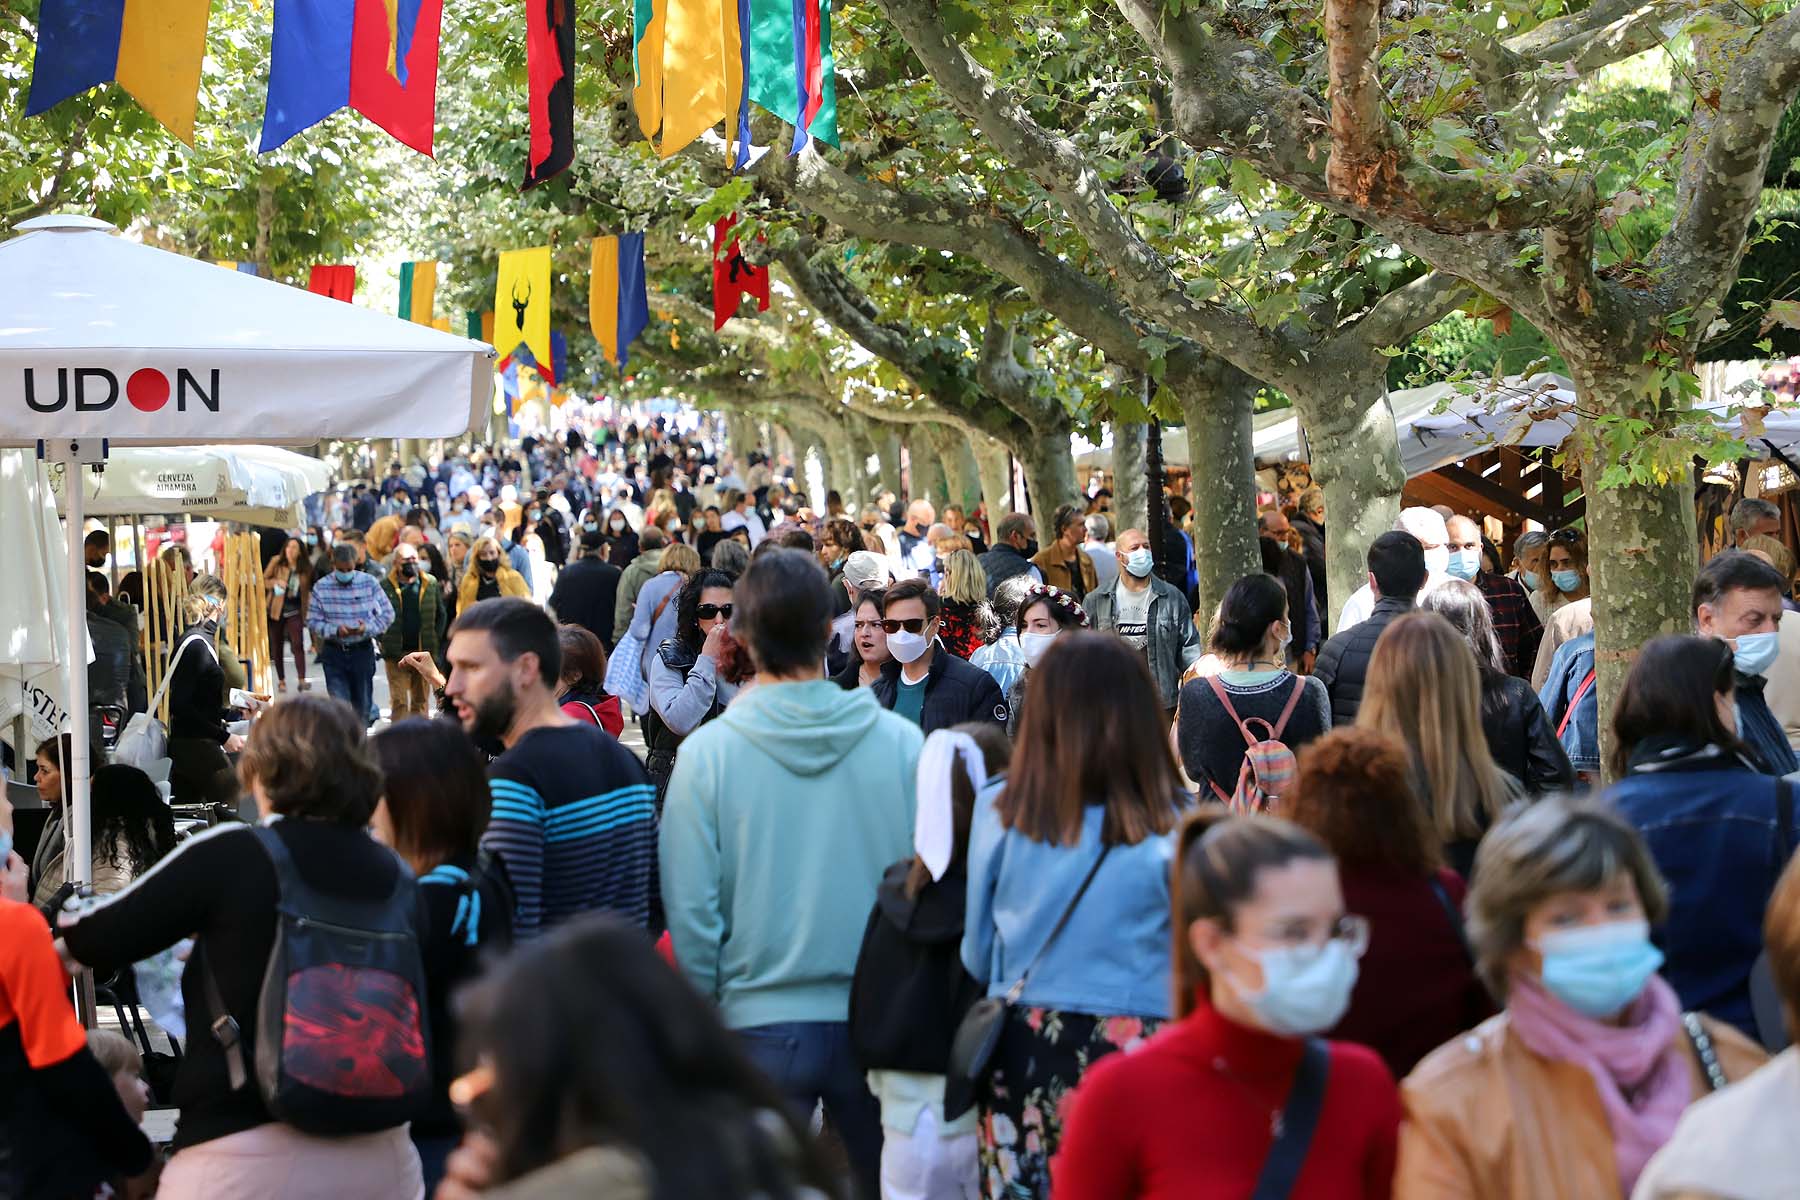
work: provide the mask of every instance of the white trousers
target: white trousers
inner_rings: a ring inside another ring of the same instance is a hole
[[[912,1133],[903,1133],[885,1125],[880,1175],[882,1200],[980,1200],[978,1135],[974,1132],[943,1136],[929,1106],[922,1112]]]

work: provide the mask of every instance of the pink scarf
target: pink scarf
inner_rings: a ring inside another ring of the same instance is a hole
[[[1682,1049],[1679,999],[1668,984],[1655,975],[1627,1012],[1625,1025],[1615,1026],[1581,1015],[1548,993],[1537,978],[1516,974],[1510,980],[1507,1010],[1510,1025],[1529,1049],[1543,1057],[1579,1066],[1591,1076],[1601,1099],[1613,1137],[1616,1163],[1623,1194],[1629,1195],[1649,1158],[1671,1137],[1678,1119],[1694,1098],[1691,1073]]]

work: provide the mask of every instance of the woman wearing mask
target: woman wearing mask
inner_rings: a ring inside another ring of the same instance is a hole
[[[402,856],[418,881],[426,928],[420,946],[428,992],[426,999],[432,1043],[433,1099],[429,1110],[412,1121],[409,1133],[419,1153],[427,1190],[442,1178],[444,1162],[460,1137],[461,1128],[448,1094],[455,1074],[457,1031],[452,993],[479,976],[482,960],[503,953],[511,943],[512,896],[501,875],[482,860],[477,849],[490,804],[484,757],[455,723],[411,717],[370,736],[369,747],[384,779],[382,795],[370,822],[375,838]]]
[[[489,535],[476,542],[471,553],[473,565],[465,574],[458,589],[457,611],[461,612],[479,601],[504,596],[530,598],[530,591],[522,575],[511,568],[497,540]]]
[[[1388,1197],[1401,1115],[1395,1084],[1376,1054],[1363,1046],[1320,1038],[1345,1012],[1369,936],[1368,924],[1348,911],[1330,850],[1309,832],[1267,815],[1232,815],[1214,806],[1190,816],[1180,832],[1173,899],[1175,1021],[1136,1054],[1112,1056],[1090,1071],[1075,1096],[1055,1177],[1056,1200],[1232,1200],[1265,1193],[1258,1186],[1271,1159],[1297,1167],[1281,1196]],[[1303,1146],[1304,1119],[1295,1114],[1316,1104],[1316,1120]]]
[[[848,691],[871,686],[882,677],[882,667],[891,660],[883,627],[883,608],[884,592],[880,590],[866,590],[859,595],[853,618],[853,651],[848,665],[834,680],[839,686]]]
[[[675,606],[674,634],[660,643],[651,658],[649,683],[652,712],[646,723],[646,769],[656,787],[659,812],[681,740],[724,710],[747,677],[747,658],[730,638],[733,579],[727,574],[710,570],[698,570],[684,583]]]
[[[704,510],[700,527],[695,544],[704,561],[711,563],[713,550],[726,536],[721,528],[719,509],[715,506],[709,506]]]
[[[1426,799],[1449,866],[1469,879],[1477,845],[1488,826],[1518,793],[1518,786],[1493,762],[1480,721],[1480,685],[1474,657],[1466,641],[1447,620],[1433,612],[1412,612],[1396,617],[1383,632],[1370,661],[1356,726],[1382,733],[1407,748],[1414,793]]]
[[[1250,740],[1274,739],[1296,751],[1330,728],[1330,700],[1322,680],[1296,675],[1285,667],[1292,630],[1287,611],[1288,593],[1279,578],[1260,573],[1243,577],[1231,586],[1221,604],[1210,647],[1223,668],[1220,673],[1188,681],[1179,692],[1176,724],[1178,749],[1188,777],[1200,785],[1203,797],[1229,804],[1238,792]]]
[[[997,634],[996,621],[988,601],[985,574],[973,553],[965,548],[948,552],[939,561],[943,576],[937,588],[943,601],[939,637],[945,649],[965,661]]]
[[[447,605],[449,618],[453,620],[457,612],[463,579],[472,567],[470,556],[474,539],[470,534],[458,528],[446,535],[446,573],[443,581],[442,593]]]
[[[228,1045],[212,1032],[219,1018],[234,1018],[246,1069],[255,1059],[259,1000],[284,898],[266,837],[276,840],[303,881],[328,901],[364,907],[398,899],[412,909],[414,881],[395,855],[368,835],[383,780],[365,741],[363,718],[341,702],[311,693],[283,699],[255,722],[240,769],[263,819],[260,827],[229,822],[192,839],[122,893],[60,918],[65,958],[107,973],[196,938],[181,979],[190,1032],[174,1086],[180,1113],[172,1153],[156,1194],[160,1200],[208,1200],[228,1196],[351,1200],[423,1196],[419,1160],[403,1123],[372,1133],[332,1136],[305,1133],[273,1118],[254,1082],[233,1088]],[[385,1028],[393,1046],[415,1046],[424,1031],[368,1021],[366,1053],[378,1057]],[[324,921],[332,915],[322,911],[305,913]]]
[[[225,705],[226,677],[218,647],[219,625],[226,608],[226,590],[222,582],[212,575],[196,575],[190,586],[185,612],[189,625],[176,642],[164,686],[168,691],[170,779],[174,802],[237,805],[238,790],[230,757],[243,749],[245,739],[228,728],[230,714]]]
[[[817,552],[820,562],[827,572],[833,597],[833,618],[838,618],[851,609],[849,592],[842,576],[849,555],[864,550],[864,545],[861,533],[853,522],[838,516],[823,522]]]
[[[1066,1095],[1094,1061],[1137,1044],[1169,1015],[1169,881],[1178,819],[1188,802],[1172,754],[1159,732],[1162,710],[1143,656],[1113,636],[1071,631],[1033,668],[1033,701],[1023,720],[1006,783],[977,798],[968,854],[969,884],[961,961],[988,996],[1011,1000],[980,1106],[983,1194],[990,1199],[1047,1196]],[[1076,713],[1083,724],[1080,738],[1066,735]]]
[[[1028,683],[1033,670],[1050,648],[1065,631],[1091,629],[1091,622],[1076,597],[1055,587],[1035,583],[1026,592],[1018,612],[1018,641],[1026,666],[1006,693],[1009,714],[1008,734],[1017,737],[1022,726],[1022,712]]]
[[[453,1084],[452,1094],[468,1113],[471,1132],[449,1162],[450,1174],[434,1200],[601,1198],[612,1200],[840,1200],[843,1185],[782,1097],[746,1057],[741,1040],[723,1026],[712,1003],[703,1000],[654,949],[641,930],[608,917],[590,915],[520,947],[465,992],[459,1009],[464,1055],[474,1069]]]
[[[305,690],[309,687],[304,652],[304,616],[310,594],[312,578],[311,566],[304,553],[304,547],[298,538],[290,536],[278,555],[269,562],[264,574],[264,585],[267,598],[269,637],[280,694],[287,691],[284,661],[290,648],[295,663],[298,689]]]
[[[1333,1037],[1367,1046],[1379,1053],[1396,1078],[1405,1076],[1433,1048],[1492,1014],[1494,1007],[1472,970],[1463,930],[1464,881],[1442,864],[1441,848],[1425,807],[1412,790],[1405,750],[1392,740],[1368,730],[1348,727],[1324,734],[1300,754],[1297,784],[1282,813],[1323,840],[1336,859],[1347,905],[1370,924],[1370,940],[1347,1011],[1332,1030]]]
[[[1572,788],[1576,781],[1575,772],[1537,696],[1526,680],[1507,673],[1487,601],[1476,585],[1452,578],[1426,590],[1418,598],[1418,608],[1441,615],[1462,634],[1475,654],[1481,689],[1481,723],[1489,751],[1498,766],[1533,795]]]
[[[1468,930],[1478,972],[1504,1008],[1502,1013],[1430,1054],[1404,1082],[1405,1113],[1394,1193],[1399,1200],[1456,1196],[1477,1200],[1582,1200],[1629,1195],[1649,1157],[1671,1136],[1682,1113],[1693,1101],[1755,1069],[1765,1056],[1729,1027],[1703,1017],[1685,1018],[1673,990],[1656,973],[1663,957],[1650,942],[1649,928],[1667,914],[1667,893],[1643,844],[1628,824],[1605,808],[1552,798],[1510,812],[1483,839],[1468,903]]]
[[[1633,665],[1613,711],[1613,784],[1606,797],[1644,838],[1663,878],[1680,901],[1659,929],[1658,944],[1668,958],[1665,974],[1685,1007],[1728,1022],[1747,1034],[1757,1032],[1750,996],[1750,972],[1761,950],[1758,926],[1781,873],[1800,839],[1790,783],[1762,772],[1751,750],[1738,738],[1733,660],[1729,647],[1716,639],[1665,635],[1646,644]]]
[[[1540,581],[1540,595],[1547,612],[1553,614],[1573,602],[1589,598],[1588,548],[1585,536],[1577,530],[1564,528],[1551,533],[1546,558],[1546,569]]]

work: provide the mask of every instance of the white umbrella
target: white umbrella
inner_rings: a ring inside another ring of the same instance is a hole
[[[23,714],[27,737],[13,740],[16,759],[22,766],[34,745],[57,734],[66,716],[63,667],[69,660],[69,624],[56,618],[66,611],[64,578],[60,569],[67,556],[66,539],[41,468],[35,457],[18,450],[0,451],[0,540],[8,549],[7,569],[0,572],[0,728],[11,724]],[[82,657],[85,662],[86,640],[82,638]]]
[[[128,447],[109,451],[104,472],[84,475],[84,513],[92,517],[188,514],[192,516],[274,526],[303,524],[302,505],[306,497],[331,485],[331,467],[322,461],[280,448],[222,444],[210,446]],[[66,476],[57,476],[51,481],[60,503]]]
[[[309,443],[324,438],[455,437],[483,418],[491,391],[490,347],[442,331],[125,240],[103,221],[56,215],[21,223],[22,234],[0,247],[0,445],[42,446],[46,454],[72,464],[104,460],[108,444]],[[78,882],[90,876],[88,724],[86,668],[68,662],[68,705],[73,736],[69,859]],[[81,539],[69,538],[65,611],[72,641],[85,636]],[[81,529],[86,487],[68,489],[69,528]]]

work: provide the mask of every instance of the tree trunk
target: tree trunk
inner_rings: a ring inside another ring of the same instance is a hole
[[[861,474],[856,458],[854,442],[848,431],[835,426],[827,432],[825,440],[828,468],[828,489],[837,491],[848,513],[854,517],[861,502]]]
[[[1115,535],[1122,530],[1130,528],[1146,530],[1148,526],[1148,486],[1146,455],[1148,426],[1141,423],[1114,423],[1112,430],[1113,451],[1112,514]],[[1138,387],[1135,376],[1128,385]]]
[[[912,426],[906,439],[910,469],[910,498],[928,500],[933,504],[934,510],[940,510],[947,502],[948,493],[943,464],[943,455],[931,433],[931,427],[923,424]]]
[[[1698,564],[1693,481],[1690,473],[1665,485],[1633,484],[1604,489],[1595,485],[1599,474],[1609,464],[1590,460],[1583,464],[1591,594],[1595,621],[1598,712],[1609,715],[1633,661],[1644,644],[1658,635],[1692,632],[1691,586]],[[1584,370],[1570,363],[1584,407],[1608,413],[1642,415],[1646,404],[1642,391],[1634,391],[1631,375],[1614,361]],[[1611,721],[1600,721],[1600,751],[1602,766],[1609,761],[1613,742]]]
[[[876,454],[878,459],[877,480],[877,491],[881,493],[892,492],[897,498],[903,495],[900,456],[901,440],[897,430],[891,426],[880,426],[875,433]]]
[[[979,496],[979,483],[976,467],[970,446],[970,438],[959,430],[943,425],[934,424],[925,426],[924,445],[940,465],[944,477],[945,503],[960,506],[967,513]]]
[[[740,476],[748,468],[747,455],[760,447],[757,424],[748,414],[728,410],[726,414],[728,445],[737,463]]]
[[[1318,614],[1328,632],[1334,632],[1337,613],[1350,596],[1367,582],[1367,550],[1379,535],[1392,529],[1399,513],[1406,474],[1399,450],[1397,429],[1388,399],[1385,373],[1386,359],[1376,356],[1373,363],[1319,361],[1311,375],[1323,385],[1317,389],[1289,389],[1310,448],[1313,477],[1325,493],[1329,612]]]
[[[979,477],[982,503],[987,517],[990,531],[1002,518],[1013,510],[1009,497],[1011,455],[1006,447],[994,439],[983,436],[973,436],[970,441]]]
[[[1031,514],[1037,527],[1040,542],[1046,544],[1055,537],[1052,519],[1056,508],[1063,504],[1076,502],[1080,496],[1075,477],[1070,428],[1065,420],[1044,429],[1037,429],[1028,441],[1013,447],[1023,467]]]
[[[1187,376],[1171,377],[1166,381],[1182,404],[1193,481],[1194,513],[1192,534],[1198,578],[1199,604],[1196,615],[1204,631],[1225,591],[1239,578],[1262,570],[1256,536],[1252,411],[1258,381],[1216,359]]]

